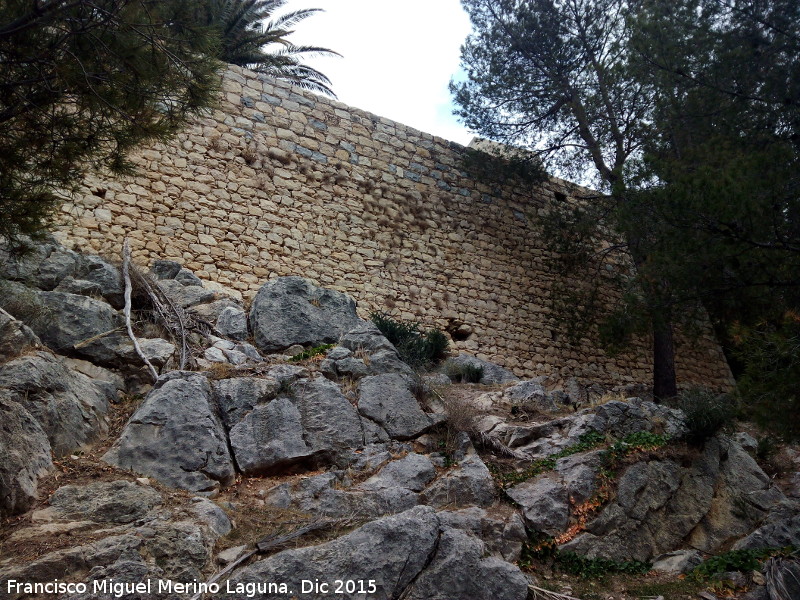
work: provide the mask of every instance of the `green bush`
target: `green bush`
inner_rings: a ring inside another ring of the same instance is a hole
[[[436,329],[421,331],[419,323],[413,322],[408,323],[396,320],[383,313],[375,312],[370,315],[372,321],[386,338],[395,346],[402,360],[414,368],[429,368],[443,359],[447,352],[449,346],[447,338],[442,332]]]
[[[719,394],[700,388],[693,388],[682,393],[677,400],[678,407],[685,413],[688,431],[685,438],[690,444],[701,445],[719,431],[731,424],[736,414],[737,404],[734,398],[727,394]]]
[[[478,383],[482,380],[484,373],[484,369],[482,365],[464,364],[458,364],[452,363],[446,366],[446,374],[453,382],[460,383]]]
[[[690,572],[689,578],[698,582],[706,581],[718,574],[734,571],[750,572],[760,569],[761,562],[773,556],[788,556],[793,551],[791,547],[785,548],[766,548],[734,550],[709,558]]]

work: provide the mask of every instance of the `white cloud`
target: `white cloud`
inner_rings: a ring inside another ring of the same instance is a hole
[[[448,89],[449,80],[458,71],[460,47],[470,30],[470,23],[458,0],[406,0],[402,3],[382,0],[291,0],[285,10],[304,8],[322,8],[326,12],[317,14],[298,24],[296,31],[289,39],[296,44],[307,44],[325,47],[340,53],[342,58],[318,57],[305,62],[325,73],[332,81],[334,91],[342,102],[400,122],[420,130],[465,144],[473,137],[452,115],[451,96]]]

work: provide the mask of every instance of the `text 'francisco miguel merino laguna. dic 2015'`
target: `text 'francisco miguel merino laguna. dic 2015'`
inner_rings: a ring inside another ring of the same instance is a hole
[[[103,579],[85,583],[62,582],[56,579],[52,581],[39,583],[11,580],[7,581],[5,586],[7,594],[29,594],[44,595],[83,594],[90,591],[96,594],[107,594],[117,598],[123,598],[128,595],[157,593],[178,594],[235,594],[251,598],[259,594],[293,594],[287,583],[271,582],[245,583],[228,583],[223,584],[199,582],[195,580],[190,583],[182,583],[164,579],[148,579],[138,582],[125,582],[112,579]]]

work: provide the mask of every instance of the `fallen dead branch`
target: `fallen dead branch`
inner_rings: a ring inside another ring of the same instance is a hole
[[[131,320],[131,300],[132,286],[130,276],[130,268],[131,254],[129,241],[126,237],[123,244],[123,262],[122,269],[125,286],[124,297],[124,313],[128,335],[133,343],[135,350],[137,354],[147,366],[155,383],[158,379],[158,373],[152,364],[145,355],[140,346],[138,340],[133,332]]]

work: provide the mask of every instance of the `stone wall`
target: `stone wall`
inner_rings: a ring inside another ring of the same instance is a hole
[[[646,340],[640,340],[625,354],[610,356],[587,339],[571,344],[552,308],[559,273],[532,225],[545,200],[567,197],[577,189],[558,179],[534,188],[521,182],[480,182],[463,173],[461,146],[377,116],[232,66],[224,76],[220,105],[170,143],[142,150],[135,158],[140,172],[126,181],[91,177],[77,199],[64,206],[68,221],[61,234],[65,242],[97,253],[118,255],[124,235],[130,237],[135,259],[145,265],[160,257],[179,261],[210,283],[249,299],[269,277],[300,275],[354,296],[364,317],[373,309],[445,329],[455,335],[457,347],[508,367],[521,376],[552,374],[615,384],[651,381],[650,354]],[[731,383],[730,371],[715,340],[707,334],[681,348],[679,380],[723,387]]]

